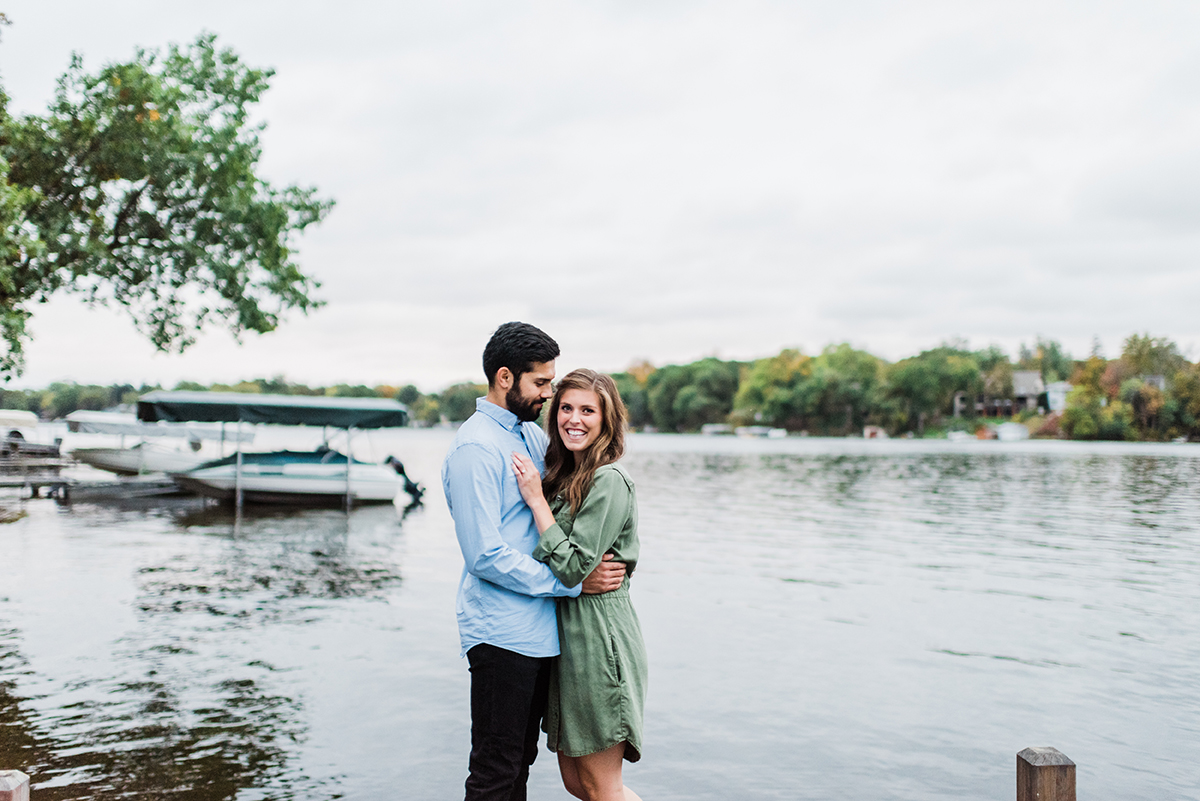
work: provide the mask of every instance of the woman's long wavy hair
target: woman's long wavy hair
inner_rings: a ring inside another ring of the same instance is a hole
[[[546,498],[552,500],[561,495],[571,508],[572,514],[576,514],[590,489],[595,471],[601,466],[618,461],[624,453],[624,438],[628,415],[615,383],[610,376],[588,369],[577,369],[564,376],[558,384],[545,421],[549,442],[545,459],[546,469],[543,487]],[[562,395],[571,388],[595,392],[599,399],[602,424],[599,434],[590,448],[576,454],[566,448],[559,433],[557,421]]]

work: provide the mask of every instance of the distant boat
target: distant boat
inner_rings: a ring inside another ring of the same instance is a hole
[[[7,457],[58,458],[61,440],[56,440],[52,445],[28,441],[21,429],[35,429],[38,425],[39,419],[34,413],[22,410],[2,409],[0,413],[0,428],[8,430],[0,443],[0,457]]]
[[[211,460],[212,456],[198,453],[204,440],[217,442],[234,444],[253,441],[254,431],[240,432],[211,424],[159,423],[140,422],[133,414],[84,411],[80,410],[65,416],[69,432],[81,434],[94,434],[120,437],[122,447],[73,448],[71,455],[77,460],[93,467],[121,475],[184,472]],[[147,439],[174,439],[180,443],[186,440],[190,450],[147,443]],[[131,447],[124,447],[126,436],[142,440]]]
[[[246,502],[321,505],[338,505],[349,496],[356,502],[376,503],[392,503],[402,489],[415,488],[403,473],[403,466],[397,461],[381,464],[350,460],[348,465],[346,455],[331,449],[313,451],[284,451],[242,454],[240,485]],[[202,464],[184,472],[171,473],[171,478],[183,488],[210,497],[226,500],[235,499],[238,483],[238,456],[234,455]],[[413,500],[419,500],[419,488]]]
[[[193,452],[164,450],[145,443],[141,443],[129,448],[74,448],[70,454],[79,461],[99,469],[122,475],[139,475],[158,472],[167,473],[185,472],[194,468],[207,461],[208,457]]]
[[[1029,439],[1029,428],[1023,424],[1015,422],[1006,422],[999,424],[996,428],[996,436],[999,441],[1017,441]]]
[[[787,430],[783,428],[775,428],[768,426],[759,426],[740,426],[734,429],[734,434],[739,437],[746,438],[769,438],[773,439],[786,438],[788,434]]]

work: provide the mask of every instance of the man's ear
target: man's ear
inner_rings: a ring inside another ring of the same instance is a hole
[[[497,371],[495,381],[500,388],[506,391],[512,388],[513,384],[513,374],[509,368],[502,366]]]

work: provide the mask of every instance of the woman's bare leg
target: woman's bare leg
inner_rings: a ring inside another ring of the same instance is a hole
[[[586,801],[641,801],[640,797],[627,788],[623,786],[622,767],[626,743],[622,742],[600,752],[572,759],[580,787],[583,791]]]
[[[578,758],[566,756],[560,753],[557,755],[560,772],[564,786],[571,795],[584,801],[588,800],[579,777],[577,762]]]

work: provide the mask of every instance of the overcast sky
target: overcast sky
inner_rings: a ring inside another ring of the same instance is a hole
[[[278,70],[258,115],[267,122],[262,173],[273,182],[315,185],[339,204],[328,220],[299,239],[301,265],[321,281],[326,308],[238,346],[215,329],[183,356],[158,356],[117,313],[90,310],[68,295],[36,309],[25,386],[56,380],[156,382],[232,380],[277,374],[309,382],[416,383],[427,391],[481,376],[478,353],[496,324],[518,318],[544,327],[564,348],[560,365],[619,369],[640,358],[660,364],[704,357],[756,358],[797,346],[811,353],[841,340],[894,360],[955,337],[1011,350],[1041,334],[1084,356],[1097,335],[1110,357],[1134,331],[1173,337],[1196,359],[1200,333],[1200,5],[1194,2],[700,2],[281,2],[262,0],[193,3],[0,0],[12,22],[0,41],[0,75],[15,113],[42,111],[73,50],[92,68],[210,30],[249,64]]]

